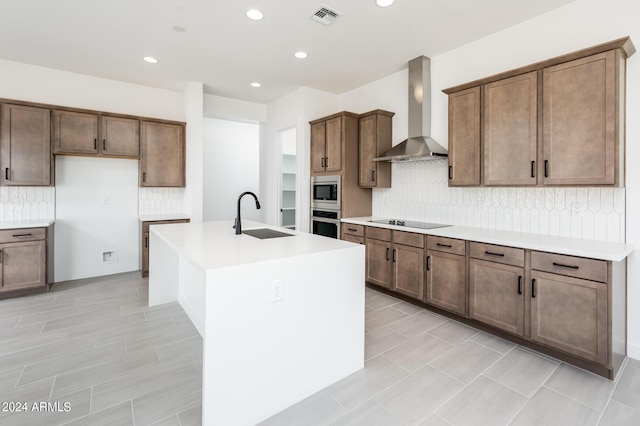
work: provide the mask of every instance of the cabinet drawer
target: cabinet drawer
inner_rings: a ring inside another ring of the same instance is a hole
[[[343,237],[342,240],[358,244],[365,244],[365,240],[364,237],[345,233],[343,233]]]
[[[443,237],[431,236],[427,236],[427,248],[431,250],[435,250],[459,255],[465,255],[465,241],[461,240]]]
[[[46,228],[25,228],[23,229],[18,229],[0,230],[0,243],[5,243],[27,241],[44,240],[46,237]]]
[[[144,233],[148,233],[149,231],[149,226],[152,225],[170,224],[181,223],[186,223],[190,222],[190,219],[179,219],[175,220],[171,220],[151,221],[146,221],[142,222],[142,232]]]
[[[424,234],[415,233],[400,231],[394,231],[393,237],[394,243],[399,244],[410,246],[418,248],[424,248],[424,238],[425,238]]]
[[[522,267],[524,266],[524,250],[522,249],[482,243],[472,242],[470,244],[470,256],[473,258],[485,260],[493,262]]]
[[[380,228],[374,227],[367,227],[366,232],[366,237],[369,238],[385,241],[391,241],[391,230],[387,229]]]
[[[362,225],[358,225],[347,223],[343,223],[342,230],[344,234],[348,234],[356,236],[363,237],[364,235],[364,226]]]
[[[606,283],[608,280],[607,265],[606,261],[542,252],[531,252],[531,269],[579,278]]]

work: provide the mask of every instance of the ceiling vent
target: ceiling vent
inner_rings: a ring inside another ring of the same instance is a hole
[[[311,17],[312,19],[325,25],[331,24],[338,17],[343,14],[325,5],[321,5],[313,14]]]

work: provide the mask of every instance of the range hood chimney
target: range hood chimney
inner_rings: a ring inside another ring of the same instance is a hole
[[[390,162],[413,160],[438,159],[447,157],[447,150],[440,144],[430,137],[431,131],[431,92],[430,59],[425,56],[421,56],[409,61],[408,109],[408,138],[384,153],[379,157],[373,159],[373,161],[392,161]]]

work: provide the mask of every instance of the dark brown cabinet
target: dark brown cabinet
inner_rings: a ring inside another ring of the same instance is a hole
[[[185,138],[183,125],[159,122],[140,121],[141,130],[139,171],[140,187],[184,187],[186,183],[185,176]]]
[[[345,162],[357,163],[358,127],[358,115],[347,112],[342,112],[310,122],[311,128],[311,175],[342,174]],[[357,156],[351,159],[350,153],[355,152]]]
[[[536,165],[537,155],[537,75],[537,71],[498,81],[485,85],[484,90],[484,116],[483,120],[484,128],[483,136],[484,154],[483,160],[485,185],[501,185],[505,186],[518,185],[535,185],[537,181]]]
[[[47,262],[48,256],[47,250],[48,228],[20,228],[20,229],[0,230],[0,299],[47,291],[48,287]]]
[[[80,155],[93,155],[109,157],[139,158],[139,120],[130,118],[73,111],[59,110],[53,110],[53,145],[55,154]]]
[[[50,125],[50,109],[12,104],[2,104],[1,121],[0,150],[2,158],[2,185],[35,186],[49,186],[53,184],[52,171],[53,164],[51,152]]]
[[[465,241],[441,237],[427,236],[427,249],[426,265],[427,275],[426,286],[427,290],[425,301],[430,304],[465,316],[467,302],[466,293],[466,272]]]
[[[392,251],[391,230],[371,227],[367,227],[365,233],[366,256],[365,263],[365,277],[366,281],[376,285],[390,289],[392,288],[391,249]]]
[[[361,115],[359,121],[359,186],[369,188],[377,187],[380,188],[387,188],[391,187],[391,162],[376,162],[372,160],[392,147],[392,118],[394,114],[390,112],[381,110],[375,110]]]
[[[142,277],[148,277],[149,273],[149,227],[152,225],[171,224],[178,223],[186,223],[190,222],[190,219],[173,219],[169,220],[146,220],[140,222],[141,239],[140,241],[141,245],[140,256],[140,272]]]
[[[449,144],[448,148],[449,174],[449,186],[476,186],[480,184],[481,174],[480,168],[481,160],[481,133],[480,113],[481,107],[480,98],[481,92],[479,86],[449,94]]]
[[[520,249],[470,242],[469,279],[469,317],[514,334],[524,337],[525,327],[525,295],[526,287],[524,266],[525,262],[524,250]]]

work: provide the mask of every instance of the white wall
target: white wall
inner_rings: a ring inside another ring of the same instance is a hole
[[[184,106],[186,118],[186,181],[185,196],[183,208],[185,212],[190,212],[191,222],[202,221],[203,209],[203,156],[202,158],[203,148],[204,127],[203,118],[203,84],[199,82],[190,82],[184,92]]]
[[[137,202],[138,198],[138,168],[137,161],[133,160],[68,156],[56,156],[56,216],[54,246],[55,282],[71,280],[138,270],[139,239]],[[103,263],[101,254],[105,251],[117,251],[117,260],[112,263]]]
[[[203,181],[203,217],[204,221],[225,220],[232,220],[236,217],[238,196],[245,191],[253,191],[262,200],[259,192],[260,162],[260,154],[259,125],[211,118],[204,118],[204,146],[202,160],[204,164]],[[241,214],[243,219],[259,220],[261,212],[256,209],[251,196],[243,197]]]
[[[203,113],[205,117],[222,119],[234,121],[256,123],[265,122],[267,118],[267,105],[244,101],[217,96],[206,94],[203,97]]]

